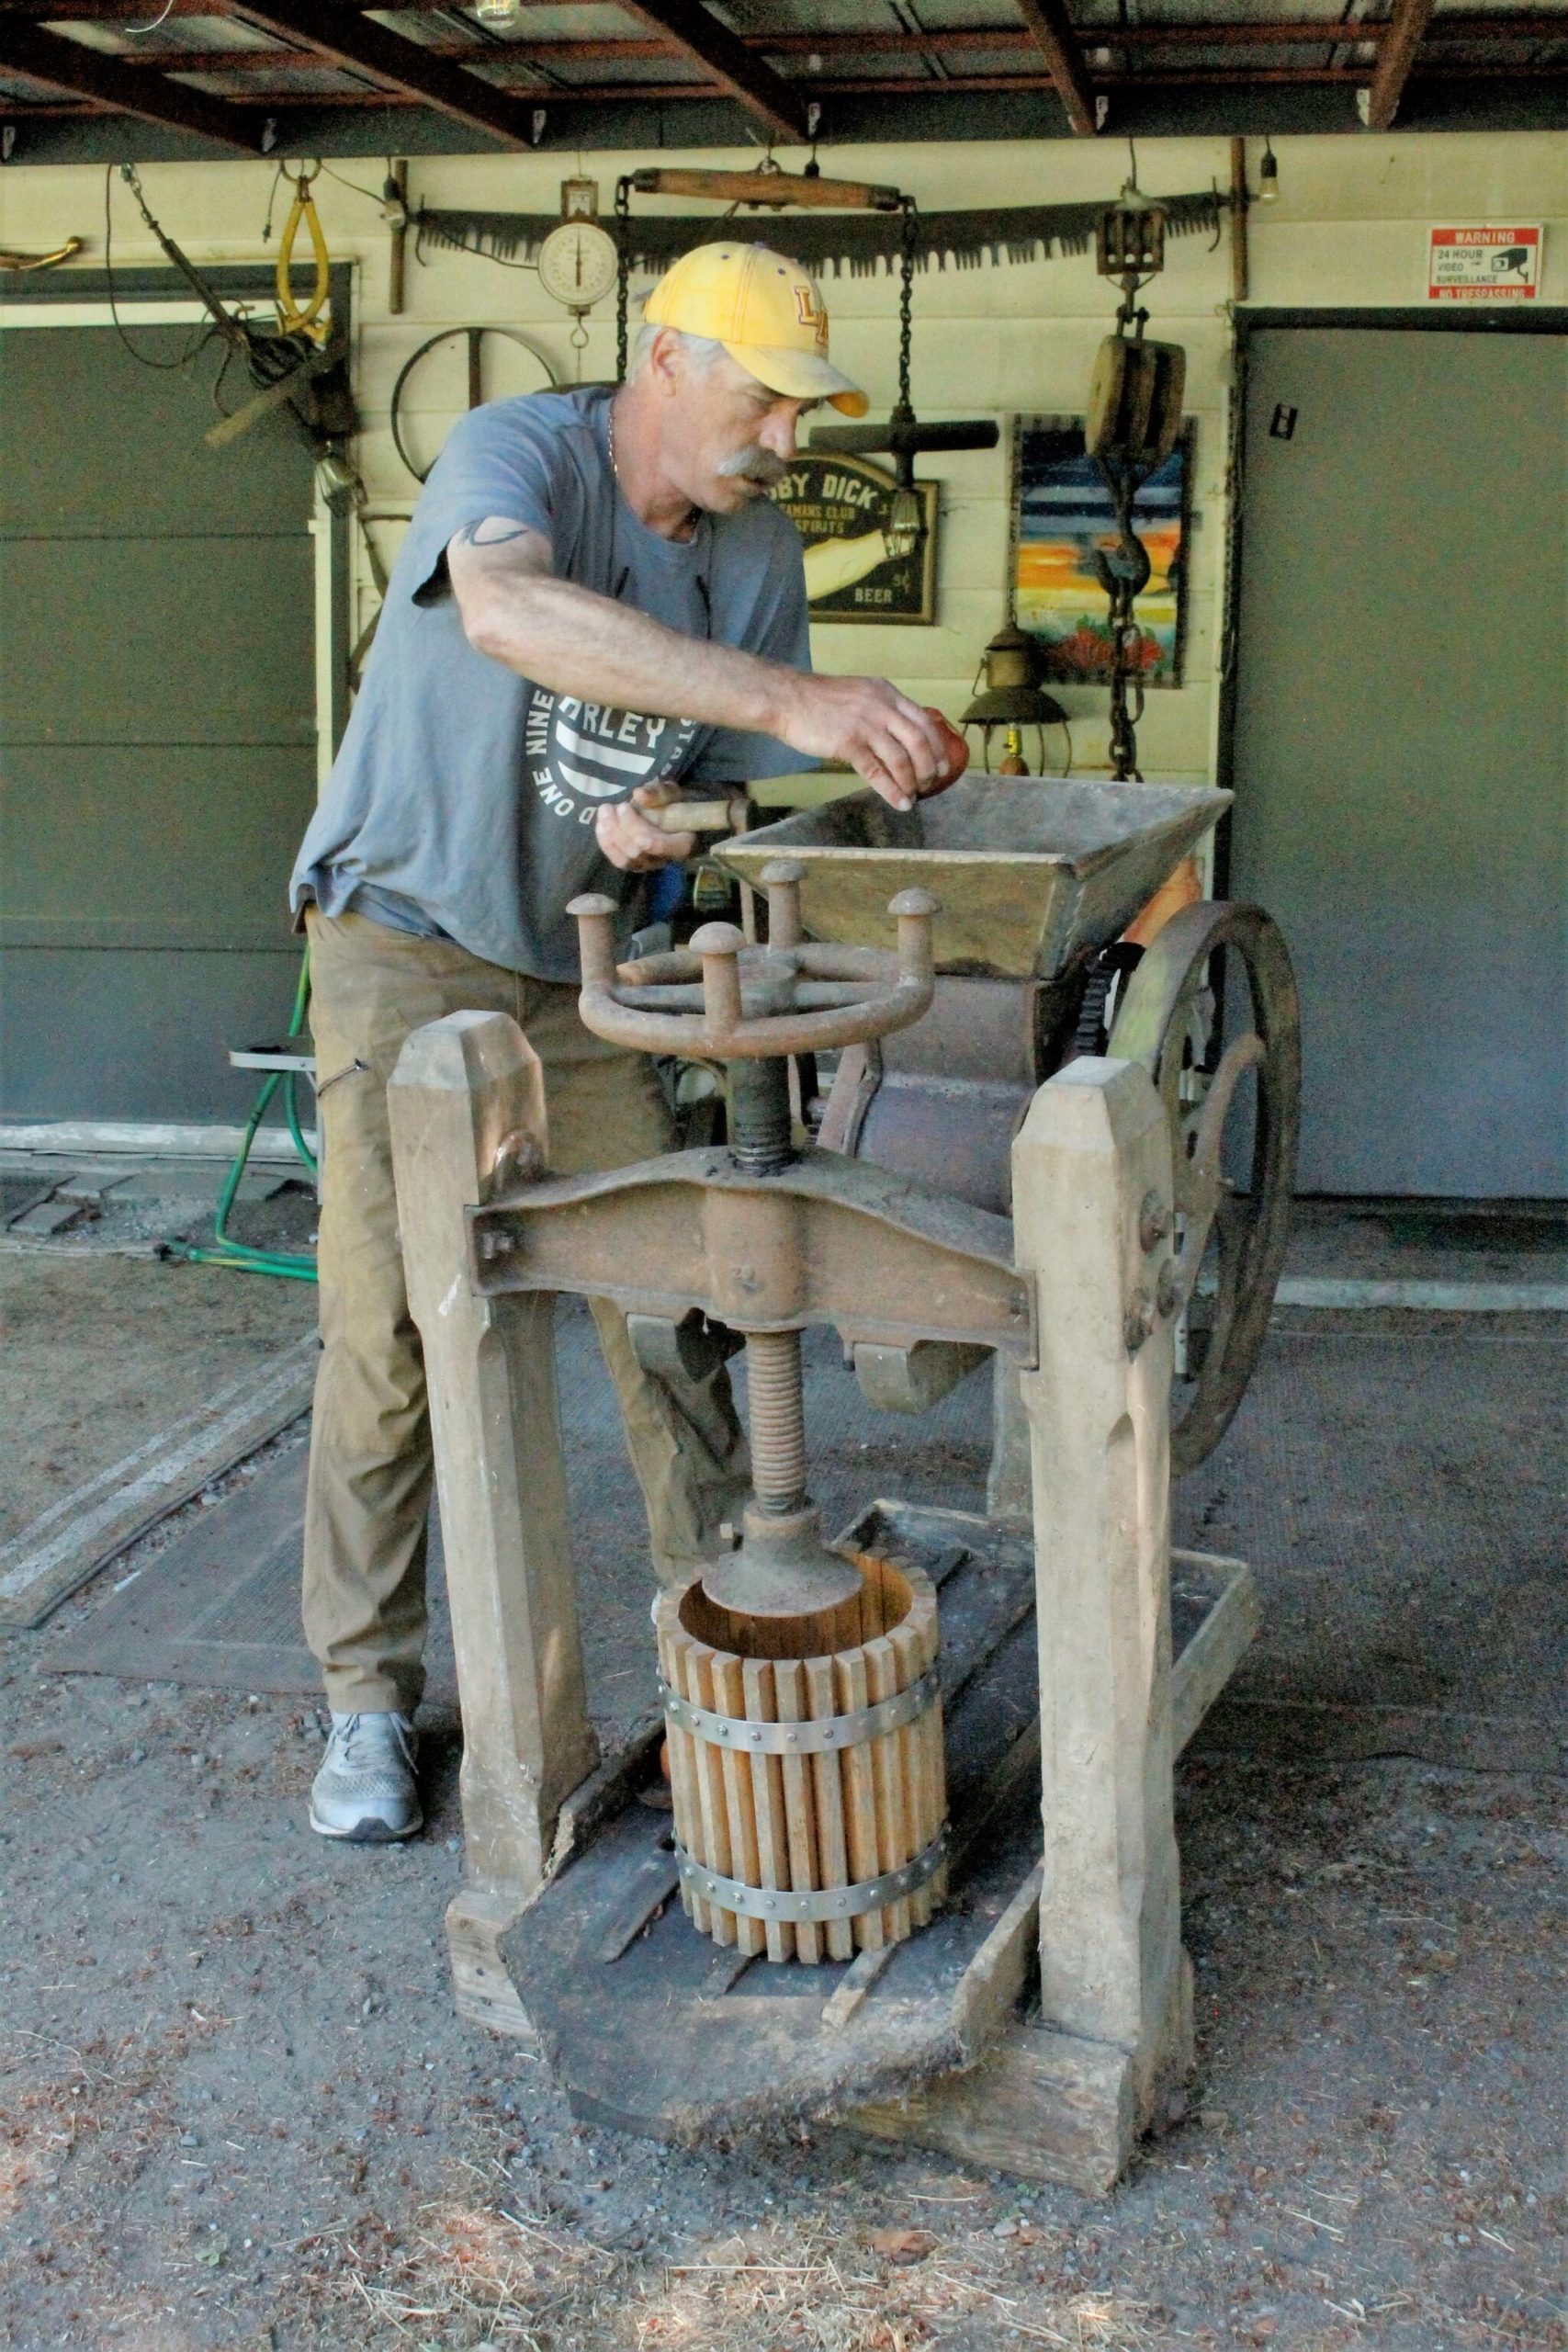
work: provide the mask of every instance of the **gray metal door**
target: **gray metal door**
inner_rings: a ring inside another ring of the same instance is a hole
[[[279,1034],[288,1017],[300,947],[289,932],[284,895],[293,853],[313,803],[317,756],[311,468],[308,450],[276,415],[219,453],[203,447],[214,365],[160,373],[139,365],[107,327],[29,325],[0,335],[0,1113],[16,1119],[202,1120],[242,1117],[255,1081],[227,1068],[225,1047]],[[141,323],[128,311],[137,349],[166,363],[189,345],[190,327]]]
[[[1290,327],[1254,333],[1247,377],[1231,896],[1259,900],[1281,922],[1303,980],[1306,1074],[1301,1190],[1324,1193],[1552,1198],[1568,1192],[1564,891],[1568,820],[1568,650],[1564,605],[1566,340],[1562,335]]]

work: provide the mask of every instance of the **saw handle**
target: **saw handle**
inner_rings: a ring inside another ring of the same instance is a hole
[[[902,200],[897,187],[773,171],[734,172],[705,168],[640,167],[630,175],[630,187],[638,194],[694,197],[773,209],[835,209],[897,212]]]

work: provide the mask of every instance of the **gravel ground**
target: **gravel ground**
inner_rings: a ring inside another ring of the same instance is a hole
[[[429,1828],[405,1849],[333,1848],[309,1834],[303,1808],[321,1736],[313,1706],[51,1671],[62,1637],[254,1464],[170,1520],[37,1634],[0,1639],[0,2346],[33,2352],[71,2345],[140,2352],[515,2345],[547,2352],[919,2352],[1029,2344],[1459,2352],[1468,2346],[1568,2347],[1566,1781],[1437,1770],[1404,1758],[1300,1768],[1217,1752],[1188,1758],[1179,1788],[1187,1939],[1197,1967],[1199,2065],[1186,2120],[1144,2152],[1116,2196],[1099,2203],[809,2125],[789,2139],[681,2153],[575,2127],[536,2055],[455,2020],[441,1919],[460,1871],[457,1732],[438,1715],[427,1734]],[[874,1452],[858,1469],[874,1493],[893,1473]],[[283,1290],[236,1283],[235,1314]]]
[[[440,1923],[460,1871],[454,1735],[432,1736],[430,1828],[406,1849],[332,1848],[307,1832],[303,1804],[321,1743],[313,1709],[48,1672],[48,1634],[0,1648],[6,1746],[0,1757],[0,2342],[8,2347],[388,2346],[819,2347],[828,2352],[994,2345],[1447,2347],[1565,2346],[1563,2094],[1565,1795],[1562,1781],[1440,1772],[1399,1760],[1308,1772],[1216,1757],[1184,1769],[1180,1805],[1189,1941],[1198,1968],[1200,2064],[1190,2111],[1104,2204],[859,2143],[830,2128],[691,2155],[575,2128],[537,2058],[454,2019]]]

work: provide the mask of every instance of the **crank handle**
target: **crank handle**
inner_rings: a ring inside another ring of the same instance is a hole
[[[745,831],[746,801],[742,795],[723,799],[677,800],[639,811],[655,830],[671,834],[686,831],[704,833],[739,832]]]

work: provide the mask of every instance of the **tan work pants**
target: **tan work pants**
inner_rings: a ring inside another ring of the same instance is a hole
[[[423,1688],[426,1528],[434,1464],[421,1340],[409,1314],[398,1231],[386,1090],[403,1042],[412,1031],[457,1010],[502,1011],[518,1023],[544,1066],[551,1170],[569,1174],[626,1164],[671,1148],[671,1122],[649,1060],[595,1038],[580,1023],[574,988],[533,979],[481,961],[454,944],[421,939],[355,915],[329,919],[312,908],[308,917],[324,1184],[318,1248],[321,1358],[315,1392],[304,1543],[304,1628],[335,1711],[414,1710]],[[724,1373],[678,1398],[638,1366],[619,1310],[599,1299],[590,1301],[647,1509],[654,1570],[663,1581],[683,1580],[717,1549],[718,1521],[738,1514],[749,1474]]]

